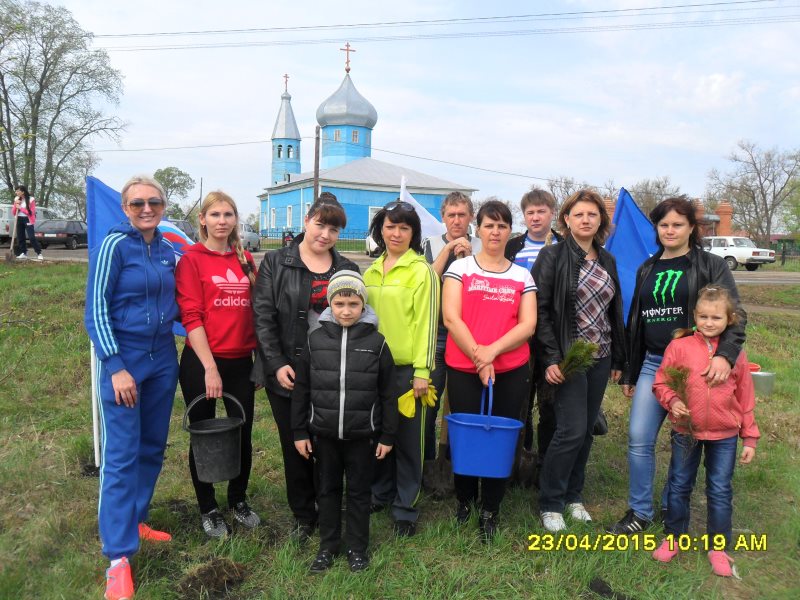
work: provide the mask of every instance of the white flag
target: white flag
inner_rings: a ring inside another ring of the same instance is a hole
[[[413,197],[406,189],[406,179],[403,175],[401,179],[400,200],[407,202],[414,207],[421,221],[421,235],[423,240],[429,237],[445,234],[446,230],[444,224],[439,221],[426,209],[417,201]]]

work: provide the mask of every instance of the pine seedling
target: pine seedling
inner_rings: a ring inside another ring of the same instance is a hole
[[[598,344],[581,339],[577,339],[570,347],[565,354],[563,359],[558,366],[565,380],[571,376],[578,373],[582,373],[589,369],[595,362],[595,355],[599,349]]]

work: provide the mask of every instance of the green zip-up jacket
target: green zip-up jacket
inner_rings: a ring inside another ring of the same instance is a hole
[[[434,364],[440,298],[439,279],[424,257],[409,249],[384,276],[383,269],[386,254],[381,255],[365,272],[363,278],[367,288],[369,304],[379,317],[379,330],[388,344],[396,365],[413,365],[415,377],[428,379]]]

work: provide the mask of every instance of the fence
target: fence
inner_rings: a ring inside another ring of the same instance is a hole
[[[294,237],[300,233],[291,230],[275,229],[262,229],[260,233],[261,237],[261,250],[267,250],[279,248],[290,242]],[[364,230],[352,230],[346,229],[341,231],[336,246],[337,250],[342,251],[346,251],[365,252],[365,242],[368,232]]]

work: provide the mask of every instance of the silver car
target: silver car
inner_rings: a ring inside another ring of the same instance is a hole
[[[251,251],[259,251],[261,240],[259,235],[255,232],[249,224],[243,223],[239,223],[239,235],[244,249]]]

